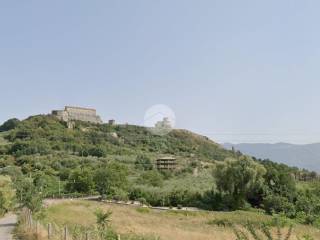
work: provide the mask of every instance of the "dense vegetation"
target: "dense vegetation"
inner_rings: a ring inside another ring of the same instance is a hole
[[[111,125],[107,124],[97,125],[77,121],[74,129],[68,129],[66,124],[50,116],[35,116],[22,121],[14,119],[8,121],[0,127],[0,164],[1,174],[10,176],[16,189],[17,201],[34,211],[39,210],[41,198],[54,196],[59,197],[64,195],[99,194],[104,198],[111,198],[119,200],[137,200],[151,205],[164,206],[190,206],[213,210],[230,210],[254,208],[263,208],[268,214],[279,213],[303,223],[320,225],[320,185],[317,180],[317,174],[265,160],[253,159],[238,152],[225,150],[209,139],[184,130],[175,130],[164,136],[154,135],[144,127],[128,125]],[[178,165],[174,172],[160,172],[154,168],[155,159],[164,155],[176,156]],[[307,176],[308,182],[299,181],[302,175]],[[0,209],[9,210],[2,207],[0,199]]]
[[[6,212],[10,210],[14,207],[15,201],[15,193],[13,185],[11,180],[10,177],[6,176],[0,176],[0,216],[1,216]]]

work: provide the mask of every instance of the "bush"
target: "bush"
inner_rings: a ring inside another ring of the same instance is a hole
[[[163,177],[158,171],[152,170],[154,171],[147,171],[141,174],[137,181],[139,184],[150,185],[148,186],[158,187],[162,187],[163,185]]]
[[[264,208],[267,213],[270,214],[275,213],[279,213],[284,212],[287,217],[294,218],[296,213],[295,209],[295,205],[293,203],[289,202],[287,198],[277,195],[270,195],[266,197],[265,197],[263,201]]]
[[[102,147],[93,147],[88,150],[88,155],[98,157],[104,157],[106,156],[106,152],[104,148]]]
[[[148,203],[145,198],[138,198],[137,201],[141,203],[140,204],[144,205],[148,205]]]
[[[145,207],[140,207],[135,209],[137,210],[136,211],[140,213],[149,213],[150,211],[150,209]]]
[[[11,210],[14,206],[15,195],[15,191],[12,183],[10,177],[6,176],[0,176],[0,216],[5,213]]]
[[[135,167],[136,169],[145,170],[145,171],[148,170],[152,170],[153,168],[153,164],[151,162],[150,158],[149,158],[145,155],[138,155],[135,162]]]
[[[221,227],[228,227],[232,226],[232,223],[227,219],[212,219],[214,220],[210,220],[206,223],[210,225],[215,225]]]
[[[129,200],[128,193],[122,189],[116,189],[113,194],[112,199],[116,200],[117,201],[127,201]]]

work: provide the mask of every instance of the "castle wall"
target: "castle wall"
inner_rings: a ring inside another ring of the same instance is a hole
[[[75,120],[88,122],[95,123],[102,123],[102,122],[101,118],[97,115],[96,114],[96,110],[94,109],[85,108],[75,107],[66,106],[64,110],[56,110],[52,111],[52,114],[57,117],[61,120],[68,122],[69,121],[75,121]]]

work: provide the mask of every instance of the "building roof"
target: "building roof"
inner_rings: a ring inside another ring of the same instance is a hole
[[[90,108],[79,107],[71,106],[65,106],[65,109],[70,108],[76,109],[87,110],[96,111],[96,109]]]
[[[156,160],[176,160],[176,158],[168,156],[166,157],[160,157]]]

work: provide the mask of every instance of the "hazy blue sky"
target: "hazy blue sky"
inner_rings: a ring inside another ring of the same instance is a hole
[[[0,99],[1,103],[0,122],[12,117],[24,118],[30,115],[49,112],[54,109],[69,105],[95,107],[104,120],[114,118],[119,122],[142,124],[145,111],[154,104],[166,104],[175,111],[177,128],[186,128],[206,135],[220,142],[271,142],[284,141],[300,143],[320,142],[320,110],[318,106],[320,99],[320,30],[319,1],[271,0],[267,1],[189,0],[115,0],[87,1],[43,0],[29,1],[1,1],[0,6]]]

